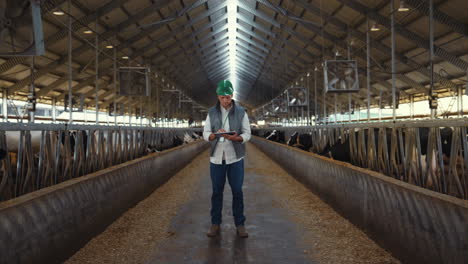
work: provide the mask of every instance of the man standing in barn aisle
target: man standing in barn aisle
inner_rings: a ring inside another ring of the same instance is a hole
[[[219,234],[222,217],[223,193],[225,182],[227,176],[233,197],[232,206],[233,214],[238,236],[244,238],[249,237],[244,225],[245,221],[242,186],[244,177],[244,166],[245,144],[251,137],[250,125],[246,111],[232,99],[234,90],[231,82],[227,80],[223,80],[218,83],[216,92],[218,97],[218,101],[216,105],[209,109],[204,128],[203,136],[205,140],[211,142],[210,163],[210,172],[212,184],[211,211],[211,226],[207,234],[208,237],[214,237]],[[224,132],[235,132],[231,134],[218,134]]]

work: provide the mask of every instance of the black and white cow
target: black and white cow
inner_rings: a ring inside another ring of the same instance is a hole
[[[6,158],[7,154],[8,154],[7,151],[6,151],[2,149],[0,149],[0,161]]]
[[[350,146],[350,142],[349,138],[352,135],[348,135],[348,138],[343,140],[339,139],[332,145],[328,142],[324,149],[317,154],[329,157],[333,159],[345,162],[351,163],[352,160]],[[386,141],[388,155],[390,155],[391,148],[391,129],[385,129],[386,136],[387,142]],[[380,143],[379,130],[378,128],[371,128],[374,129],[374,145],[377,151],[378,147]],[[368,136],[369,138],[369,129],[365,128],[362,132],[364,136],[364,149],[368,150],[369,141]],[[359,134],[357,131],[354,135],[356,144],[360,144],[361,140],[359,140]]]
[[[334,145],[327,144],[323,151],[319,153],[319,155],[326,156],[331,158],[337,160],[345,162],[351,162],[350,144],[349,140],[345,140],[344,142],[341,142],[341,140],[337,140],[337,141]]]
[[[285,143],[285,132],[283,131],[274,130],[272,131],[268,131],[263,135],[267,135],[264,137],[268,140],[274,141],[280,143]]]
[[[306,151],[310,151],[310,149],[312,146],[312,138],[311,134],[307,133],[305,134],[301,134],[296,131],[297,132],[294,132],[288,140],[287,143],[288,146],[292,146]]]

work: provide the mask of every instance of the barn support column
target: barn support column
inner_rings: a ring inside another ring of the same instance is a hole
[[[56,97],[53,97],[52,100],[52,119],[53,123],[56,123],[57,110],[56,109],[56,101],[57,101]]]
[[[4,88],[2,94],[2,110],[3,118],[4,122],[8,122],[8,89],[6,88]]]
[[[128,122],[129,120],[129,126],[132,126],[132,108],[133,107],[129,106],[129,117]]]
[[[436,94],[435,96],[434,89],[434,35],[433,14],[433,0],[429,0],[429,20],[430,50],[430,100],[434,100],[437,101]],[[431,114],[431,118],[435,118],[437,114],[437,103],[433,102],[430,103]]]
[[[458,115],[459,117],[463,117],[464,112],[463,111],[463,86],[459,86],[457,89],[457,97],[458,105],[457,103]]]
[[[410,96],[410,115],[411,119],[414,119],[414,96],[412,93]]]
[[[36,100],[35,89],[35,83],[34,85],[35,77],[35,56],[31,56],[31,67],[30,65],[31,72],[30,79],[31,77],[31,82],[29,87],[28,102],[27,106],[28,114],[28,119],[29,123],[34,123],[35,119]]]
[[[323,87],[323,120],[325,123],[327,114],[326,107],[326,96],[325,87]]]
[[[113,45],[113,71],[114,69],[113,76],[114,91],[113,104],[114,121],[114,125],[117,126],[117,107],[116,103],[117,95],[117,53],[116,55],[117,49],[115,45]]]
[[[88,105],[86,104],[85,103],[83,111],[84,115],[84,120],[86,125],[88,123],[88,119],[87,115],[88,113],[87,109]]]
[[[382,100],[383,92],[384,91],[380,90],[379,98],[378,107],[378,118],[380,122],[382,115]]]
[[[304,113],[304,107],[301,107],[301,117],[300,124],[303,125],[304,125],[305,116]]]
[[[96,111],[95,122],[97,126],[99,123],[99,99],[98,95],[99,89],[99,43],[99,37],[97,33],[97,24],[99,23],[95,23],[95,29],[96,33],[95,42],[95,79],[95,107]]]
[[[311,125],[310,108],[310,84],[309,80],[310,76],[310,72],[307,72],[307,91],[308,97],[307,114],[307,125]]]
[[[315,111],[314,112],[314,117],[315,115],[314,121],[315,125],[317,124],[318,116],[318,106],[317,89],[317,70],[318,72],[317,66],[315,66],[314,71],[314,102],[315,100],[314,107]]]
[[[140,118],[140,126],[142,126],[143,114],[143,97],[141,97],[140,100],[140,114],[139,112]]]
[[[391,73],[392,79],[392,115],[394,122],[396,119],[396,84],[395,80],[396,74],[396,70],[395,49],[395,13],[395,9],[394,0],[391,0],[390,6],[391,18],[391,63],[392,75]]]
[[[348,106],[349,110],[348,115],[349,122],[351,123],[351,119],[352,105],[352,97],[350,92],[348,95]],[[352,43],[348,43],[347,52],[347,59],[350,60],[351,60],[351,47]]]
[[[360,121],[361,118],[360,107],[359,104],[356,108],[357,112],[357,121],[360,122],[361,120]]]
[[[71,0],[68,0],[68,78],[68,100],[69,120],[69,124],[72,124],[73,120],[73,114],[72,95],[72,83],[73,79],[72,72],[72,27],[71,6]]]
[[[337,121],[338,107],[337,99],[337,95],[335,92],[334,99],[334,104],[335,104],[334,106],[335,110],[334,108],[335,114],[335,123],[337,123],[338,119]]]
[[[366,40],[367,50],[366,54],[367,66],[367,79],[366,77],[367,85],[367,120],[370,121],[370,103],[371,105],[370,99],[371,79],[370,81],[371,76],[370,69],[370,54],[371,50],[370,43],[370,35],[369,18],[367,18],[367,27]]]

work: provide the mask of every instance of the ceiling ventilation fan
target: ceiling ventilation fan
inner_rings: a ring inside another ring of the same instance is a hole
[[[119,94],[126,96],[150,96],[150,81],[149,72],[150,74],[149,68],[145,67],[120,67],[119,70]]]
[[[23,56],[42,55],[44,52],[41,15],[40,10],[40,2],[35,0],[0,0],[0,55],[5,56]]]
[[[334,92],[338,93],[347,92],[359,92],[359,84],[357,64],[356,61],[350,60],[330,60],[325,62],[324,71],[324,81],[326,89],[326,92]]]
[[[308,102],[307,97],[307,91],[305,88],[301,87],[292,87],[287,89],[288,105],[289,106],[307,106]]]
[[[288,111],[288,102],[286,94],[283,93],[278,97],[272,100],[273,107],[273,111],[277,113],[287,113]]]

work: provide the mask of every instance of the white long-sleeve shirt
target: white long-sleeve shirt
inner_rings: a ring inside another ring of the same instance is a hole
[[[234,163],[243,159],[244,158],[237,158],[232,142],[229,140],[222,138],[225,141],[221,141],[221,137],[216,146],[213,156],[210,157],[210,162],[214,164],[222,164],[222,161],[225,160],[226,164],[230,164]],[[244,144],[250,140],[251,135],[250,124],[247,114],[246,112],[242,120],[241,133],[240,135],[243,139],[242,144]],[[209,135],[218,131],[211,131],[211,127],[209,115],[208,115],[205,122],[204,130],[203,134],[204,140],[209,141]],[[226,110],[224,107],[220,106],[221,110],[221,114],[222,120],[225,120],[231,108]],[[228,120],[224,125],[223,129],[226,131],[230,131],[230,126]]]

